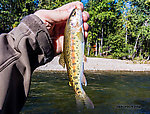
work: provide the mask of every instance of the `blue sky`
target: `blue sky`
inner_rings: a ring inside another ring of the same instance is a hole
[[[129,1],[125,2],[124,1],[124,5],[126,5],[126,7],[130,9],[131,5],[131,2]],[[86,2],[87,4],[89,0],[81,0],[81,1],[85,7]],[[117,1],[119,0],[115,0],[115,3],[119,2]]]
[[[81,1],[85,7],[86,4],[86,2],[87,4],[89,0],[81,0]]]

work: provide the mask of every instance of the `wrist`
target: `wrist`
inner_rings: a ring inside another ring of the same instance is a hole
[[[45,25],[48,31],[50,31],[51,30],[53,26],[52,21],[49,21],[46,17],[46,11],[48,10],[39,10],[35,12],[34,15],[38,16]]]

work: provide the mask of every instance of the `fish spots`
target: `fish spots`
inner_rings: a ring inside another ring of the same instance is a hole
[[[73,52],[75,52],[75,50],[70,50]]]
[[[76,76],[72,78],[74,79],[74,80],[79,78]]]
[[[75,48],[73,44],[71,47],[72,50],[75,50]]]
[[[72,63],[75,63],[75,58],[73,59],[72,57]]]
[[[68,49],[69,49],[69,46],[65,47]]]
[[[72,58],[71,56],[72,60],[72,65],[74,76],[76,73],[76,54],[75,47],[76,49],[75,45],[75,41],[74,38],[76,37],[73,37],[72,41],[71,39],[72,43],[71,50],[71,54]]]
[[[77,37],[72,37],[73,40],[77,39],[75,38]]]
[[[76,52],[76,55],[79,56],[79,53]]]
[[[73,66],[77,64],[76,63],[72,63]]]
[[[71,78],[69,82],[72,83],[73,83],[73,80]]]
[[[74,64],[73,66],[73,72],[75,72],[75,70],[76,66]]]
[[[71,46],[71,50],[72,54],[71,52],[72,59],[72,63],[75,63],[75,46],[73,45]],[[73,69],[74,69],[74,68],[73,67]]]
[[[73,51],[72,56],[73,57],[75,57],[75,53]]]
[[[76,89],[77,90],[79,90],[78,86]]]
[[[75,82],[75,85],[79,84],[77,83],[79,82]]]
[[[75,59],[76,57],[75,56],[71,56],[71,59]],[[70,55],[72,55],[71,53]]]
[[[74,68],[73,70],[74,74],[76,71]]]
[[[69,53],[65,54],[68,56],[71,54]]]
[[[80,27],[79,30],[79,32],[82,32],[82,27]]]
[[[66,39],[66,42],[69,42],[69,39]]]
[[[80,91],[78,91],[78,94],[82,92]]]

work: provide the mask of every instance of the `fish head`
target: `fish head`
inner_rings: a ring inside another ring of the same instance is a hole
[[[80,7],[75,7],[77,8],[74,8],[70,15],[68,22],[72,28],[77,28],[82,26],[83,25],[82,16],[82,11]]]

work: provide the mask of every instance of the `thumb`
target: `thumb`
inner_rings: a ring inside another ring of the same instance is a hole
[[[34,13],[36,15],[44,22],[54,23],[58,23],[64,21],[65,21],[70,17],[68,16],[72,13],[70,12],[76,7],[70,7],[69,9],[63,10],[39,10]]]
[[[57,10],[57,9],[52,11],[51,13],[52,15],[51,14],[50,19],[57,23],[59,22],[66,21],[69,17],[72,11],[76,6],[72,6],[74,7],[69,7],[68,9],[62,10]]]
[[[75,2],[69,3],[65,5],[54,10],[40,10],[34,13],[38,16],[44,21],[51,23],[58,23],[64,21],[66,21],[69,17],[69,16],[74,8],[78,6],[79,8],[80,6],[83,11],[83,5],[82,3],[77,1],[78,2]]]
[[[82,3],[78,1],[74,1],[76,2],[72,2],[62,6],[52,11],[56,12],[55,13],[56,17],[52,19],[56,20],[55,21],[55,22],[64,21],[68,19],[70,14],[71,14],[72,10],[77,7],[80,8],[81,8],[82,12],[84,8],[84,7]]]

